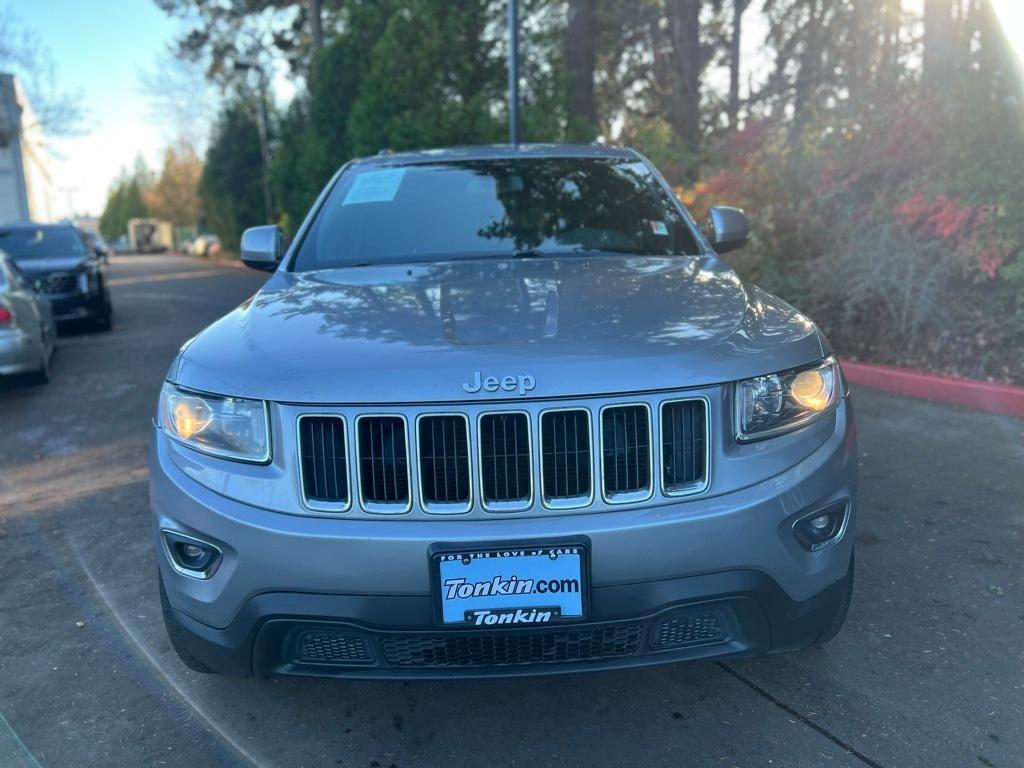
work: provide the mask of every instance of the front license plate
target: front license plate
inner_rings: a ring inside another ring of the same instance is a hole
[[[578,545],[441,552],[433,555],[439,576],[437,584],[443,624],[473,627],[516,627],[583,618],[585,602],[585,549]]]

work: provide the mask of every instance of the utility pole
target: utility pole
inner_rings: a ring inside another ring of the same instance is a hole
[[[234,63],[237,70],[252,70],[256,72],[258,80],[258,131],[260,144],[262,168],[262,189],[264,201],[266,223],[273,223],[273,206],[270,177],[269,122],[267,100],[268,83],[264,66],[257,60],[239,60]]]
[[[259,81],[259,136],[261,148],[262,172],[262,183],[266,220],[268,224],[273,222],[273,205],[270,181],[269,125],[267,99],[267,80],[264,70],[261,65],[258,69]]]
[[[322,18],[321,20],[322,8],[322,0],[309,0],[308,6],[308,10],[310,18],[310,26],[311,38],[314,56],[322,49],[323,45]]]
[[[519,34],[518,11],[518,0],[508,0],[508,27],[509,49],[508,74],[509,122],[510,143],[514,146],[518,146],[520,140],[519,125],[519,73],[518,60],[519,52],[518,40]]]

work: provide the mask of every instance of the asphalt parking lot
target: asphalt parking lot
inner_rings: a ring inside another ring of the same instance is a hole
[[[1024,757],[1024,421],[860,390],[854,393],[860,432],[862,487],[855,596],[847,627],[830,646],[778,657],[555,678],[416,684],[291,679],[246,680],[201,676],[187,670],[170,649],[161,622],[149,532],[146,456],[148,426],[164,372],[181,343],[258,288],[263,275],[185,256],[114,257],[111,273],[116,316],[113,333],[73,332],[62,337],[49,386],[0,383],[0,766],[350,766],[384,768],[422,765],[697,766],[1022,766]]]

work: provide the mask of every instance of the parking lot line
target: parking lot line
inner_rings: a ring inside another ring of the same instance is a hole
[[[183,703],[191,709],[209,731],[215,734],[241,758],[253,766],[261,766],[263,763],[257,759],[240,743],[222,728],[189,693],[172,678],[163,668],[159,662],[127,623],[122,618],[76,546],[68,539],[69,547],[74,554],[93,591],[126,639],[151,666],[168,687],[178,696]]]
[[[41,764],[36,759],[28,750],[2,714],[0,714],[0,763],[11,768],[41,768]]]

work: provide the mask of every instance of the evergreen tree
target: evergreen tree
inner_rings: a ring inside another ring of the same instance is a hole
[[[236,251],[243,230],[248,227],[266,223],[261,182],[262,165],[257,120],[257,107],[253,98],[242,94],[237,94],[227,101],[225,109],[214,129],[200,183],[200,196],[210,229],[220,236],[226,248]]]

